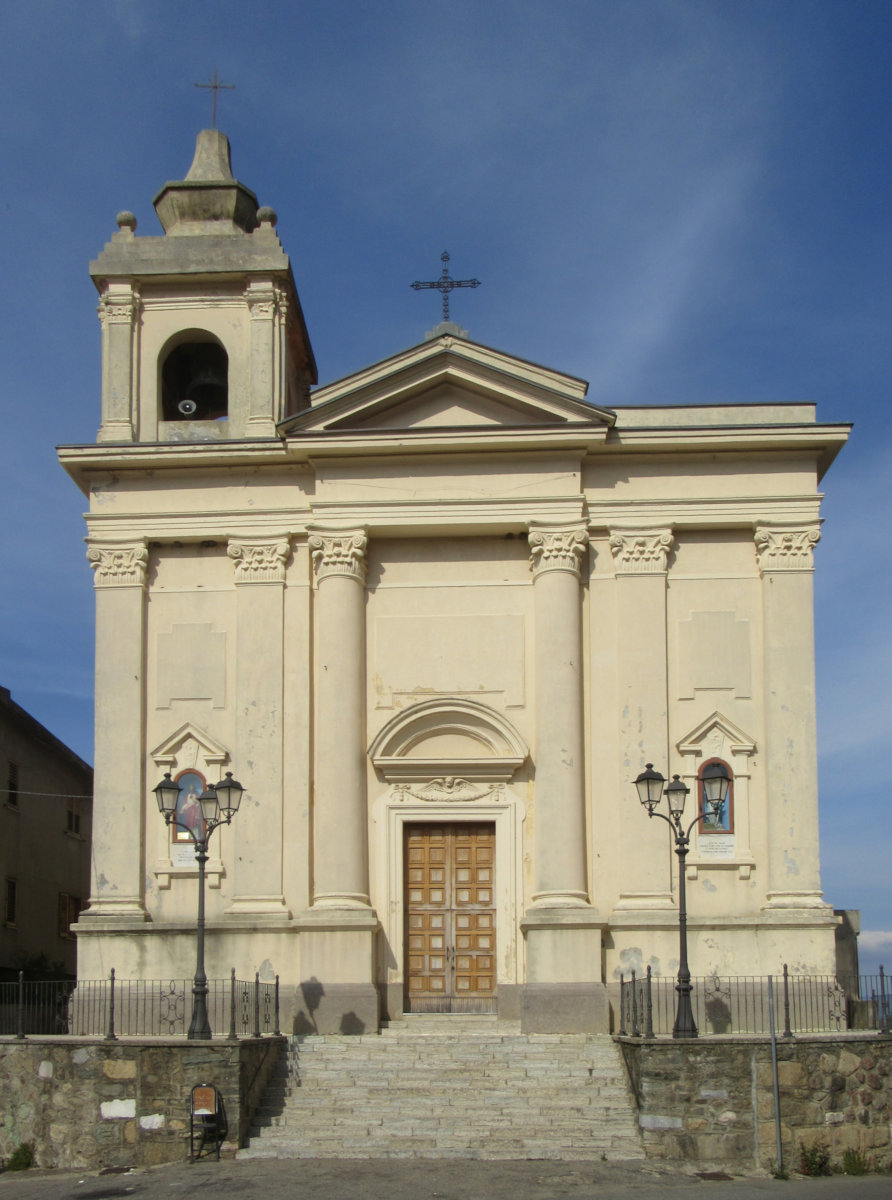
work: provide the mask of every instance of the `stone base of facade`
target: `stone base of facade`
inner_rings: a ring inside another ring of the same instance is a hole
[[[380,925],[374,910],[366,907],[319,906],[310,910],[300,918],[300,977],[293,1031],[298,1034],[340,1034],[355,1035],[378,1032],[381,1016],[380,995],[373,976],[375,942]]]
[[[298,1035],[323,1034],[335,1034],[355,1036],[377,1032],[380,1025],[380,1000],[377,988],[372,983],[334,983],[324,984],[312,977],[300,983],[297,992],[296,1009],[293,1019],[293,1032]]]
[[[606,987],[603,983],[587,982],[583,983],[566,983],[526,984],[522,989],[520,1008],[521,1029],[523,1033],[584,1033],[591,1034],[610,1033],[610,1013]]]

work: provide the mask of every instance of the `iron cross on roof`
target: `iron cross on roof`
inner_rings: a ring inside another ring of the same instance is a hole
[[[194,87],[209,89],[213,92],[213,105],[212,109],[213,121],[213,128],[216,128],[217,122],[217,95],[219,90],[235,90],[236,85],[228,85],[219,80],[216,68],[213,79],[210,83],[195,83]]]
[[[468,280],[455,280],[450,277],[448,266],[451,256],[445,250],[440,257],[443,264],[442,274],[438,280],[425,282],[415,281],[410,285],[414,290],[429,289],[435,289],[441,291],[443,310],[443,322],[449,322],[449,293],[456,288],[466,287],[475,288],[479,286],[481,282],[475,278]]]

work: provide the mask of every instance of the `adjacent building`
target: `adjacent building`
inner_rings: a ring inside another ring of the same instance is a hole
[[[3,892],[0,931],[0,978],[12,979],[24,968],[27,976],[75,976],[76,965],[75,923],[90,894],[90,861],[93,773],[90,767],[11,698],[10,691],[0,686],[0,856]]]
[[[688,784],[693,819],[703,767],[721,760],[734,782],[721,816],[693,831],[686,877],[693,974],[764,974],[781,968],[833,974],[835,917],[822,895],[819,874],[812,581],[820,527],[820,480],[847,438],[848,426],[820,423],[809,403],[615,408],[567,373],[476,343],[453,324],[353,375],[321,386],[290,263],[276,233],[277,216],[231,175],[228,140],[216,130],[202,132],[187,179],[166,184],[154,201],[164,234],[141,237],[129,212],[90,269],[99,293],[103,352],[102,417],[96,444],[62,447],[61,463],[89,498],[88,547],[96,595],[96,829],[90,905],[77,924],[80,976],[188,977],[193,966],[196,865],[188,835],[165,827],[151,790],[168,770],[188,797],[230,769],[247,789],[240,813],[212,841],[208,898],[208,975],[278,974],[297,1027],[356,1031],[409,1012],[497,1011],[533,1030],[608,1029],[611,986],[632,967],[672,976],[677,966],[677,861],[662,823],[648,821],[632,782],[648,761]]]

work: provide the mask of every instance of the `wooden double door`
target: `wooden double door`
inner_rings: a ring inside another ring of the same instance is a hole
[[[496,917],[494,900],[495,828],[493,823],[467,823],[439,824],[419,823],[405,825],[405,882],[406,1012],[496,1012]]]

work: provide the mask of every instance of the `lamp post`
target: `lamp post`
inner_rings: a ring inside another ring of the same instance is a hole
[[[177,806],[180,788],[168,771],[162,780],[154,789],[159,809],[167,824],[186,831],[195,845],[199,882],[197,932],[197,961],[193,984],[193,1005],[191,1023],[187,1034],[188,1040],[207,1040],[212,1036],[207,1007],[208,984],[204,964],[205,900],[205,866],[208,859],[208,842],[215,829],[223,823],[229,824],[239,807],[244,789],[229,771],[223,780],[213,786],[209,785],[199,798],[202,817],[198,832],[177,820]]]
[[[691,1003],[691,977],[688,965],[687,945],[686,875],[685,862],[689,847],[690,830],[708,813],[699,813],[685,830],[682,819],[686,799],[690,790],[676,773],[664,791],[665,778],[648,763],[645,770],[635,779],[640,801],[647,810],[649,817],[658,816],[669,824],[673,834],[679,862],[679,926],[680,942],[679,965],[676,988],[678,999],[675,1023],[673,1029],[673,1038],[696,1038],[698,1034]],[[727,797],[730,784],[730,775],[722,763],[710,763],[704,769],[701,776],[704,792],[705,803],[710,815],[717,817]],[[667,799],[669,816],[656,810],[664,793]]]

